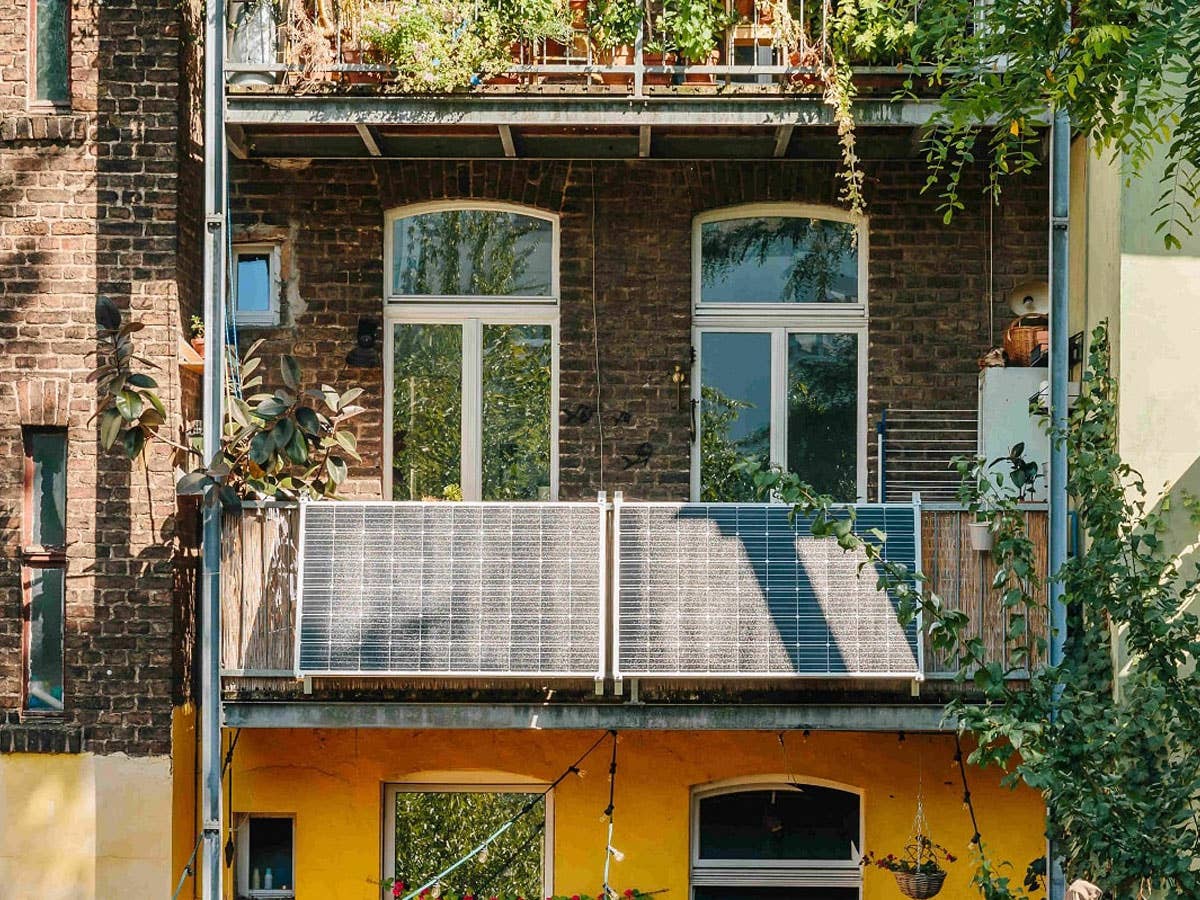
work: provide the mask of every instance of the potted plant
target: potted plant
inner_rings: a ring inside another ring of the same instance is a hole
[[[197,315],[192,315],[190,319],[189,333],[190,332],[189,342],[193,349],[203,358],[205,347],[205,327],[203,319]]]
[[[991,522],[994,505],[990,496],[993,485],[987,474],[987,461],[981,457],[960,457],[953,462],[961,480],[958,489],[958,498],[970,515],[968,526],[969,541],[972,549],[978,552],[990,552],[994,545],[994,535]]]
[[[642,31],[645,13],[641,0],[598,0],[587,8],[587,21],[592,40],[598,51],[597,58],[603,64],[632,65],[635,60],[634,47]],[[601,81],[606,84],[627,84],[633,79],[629,73],[601,73]]]
[[[862,859],[863,866],[872,865],[890,872],[894,875],[898,887],[905,896],[919,900],[926,900],[935,896],[941,891],[947,874],[941,863],[954,863],[957,858],[944,847],[934,842],[926,835],[919,833],[906,845],[903,855],[899,856],[892,854],[877,856],[869,851]]]
[[[728,12],[722,0],[669,0],[664,4],[663,27],[670,43],[685,62],[693,64],[711,64],[719,59],[719,49],[727,30],[737,19],[737,14]],[[709,75],[700,75],[688,80],[694,83],[711,83],[714,79]]]

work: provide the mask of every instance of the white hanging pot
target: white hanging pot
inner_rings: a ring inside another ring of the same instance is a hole
[[[992,550],[994,543],[994,534],[991,529],[991,522],[970,522],[968,526],[969,539],[972,549],[978,552],[986,552]]]

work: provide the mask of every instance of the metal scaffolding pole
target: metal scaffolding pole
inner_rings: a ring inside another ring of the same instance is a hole
[[[225,5],[223,0],[209,0],[205,3],[204,60],[204,194],[203,303],[206,340],[204,364],[203,429],[203,461],[209,462],[219,449],[223,418],[223,398],[226,284],[226,141],[224,115],[224,85]],[[210,495],[203,506],[201,601],[201,748],[203,825],[202,878],[204,900],[221,900],[223,893],[221,851],[222,819],[220,653],[220,610],[219,581],[221,526],[219,503]]]

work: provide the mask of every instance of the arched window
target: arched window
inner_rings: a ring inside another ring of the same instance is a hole
[[[735,467],[740,460],[753,456],[789,469],[839,501],[865,499],[867,312],[867,228],[865,220],[839,210],[783,204],[761,204],[703,214],[696,219],[693,238],[693,314],[699,378],[693,378],[693,402],[698,412],[693,464],[693,498],[708,501],[747,501],[755,498],[752,484]]]
[[[385,443],[385,495],[391,499],[550,500],[557,493],[558,267],[558,222],[546,213],[503,204],[440,204],[395,209],[386,218],[385,261],[385,386],[391,427]]]
[[[861,867],[859,863],[862,838],[861,797],[857,793],[836,787],[783,780],[695,790],[693,797],[691,878],[692,900],[859,900],[861,889]]]

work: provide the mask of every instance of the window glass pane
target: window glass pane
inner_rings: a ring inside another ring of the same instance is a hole
[[[485,325],[483,329],[482,399],[483,405],[482,426],[483,500],[550,500],[550,459],[552,338],[550,325]]]
[[[411,886],[420,885],[460,859],[529,803],[537,795],[528,793],[462,791],[458,792],[397,792],[395,800],[395,877]],[[538,803],[493,843],[484,859],[477,855],[442,881],[442,893],[471,894],[479,898],[501,895],[543,898],[544,803]]]
[[[238,253],[237,258],[237,288],[236,307],[239,312],[270,312],[271,305],[270,255],[265,253]]]
[[[699,855],[701,859],[748,860],[850,860],[860,841],[859,816],[859,797],[852,793],[815,785],[804,785],[799,789],[790,787],[739,792],[705,798],[700,801]]]
[[[700,416],[701,501],[752,501],[757,499],[751,480],[736,470],[736,464],[746,458],[757,457],[768,461],[770,449],[771,337],[768,332],[704,332],[701,336],[701,393]]]
[[[69,101],[68,76],[68,12],[70,0],[36,0],[36,60],[35,99],[56,103],[65,103]]]
[[[852,502],[857,501],[858,388],[858,335],[840,334],[789,334],[788,339],[788,404],[787,467],[821,492],[829,494],[839,501]]]
[[[293,819],[281,817],[251,817],[248,824],[249,858],[248,862],[250,889],[255,890],[294,890],[293,875]]]
[[[29,430],[26,435],[27,449],[33,466],[32,483],[30,539],[34,546],[59,547],[65,545],[65,503],[66,499],[65,474],[67,446],[66,431],[45,431]]]
[[[399,324],[394,325],[393,442],[393,500],[461,499],[462,327],[456,324]]]
[[[400,295],[511,296],[549,297],[552,290],[552,223],[548,220],[502,211],[469,209],[440,211],[401,218],[394,223],[393,244],[394,251],[393,292]]]
[[[705,303],[825,303],[858,302],[858,253],[855,239],[856,229],[849,223],[797,217],[755,217],[704,223],[701,227],[701,300]]]
[[[39,568],[26,569],[30,579],[30,638],[28,667],[27,708],[33,710],[63,710],[63,619],[65,570],[61,567]]]
[[[832,887],[727,887],[697,886],[694,890],[694,900],[859,900],[860,894],[858,888]]]

